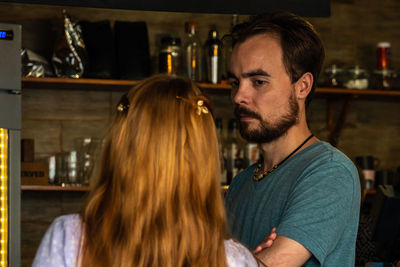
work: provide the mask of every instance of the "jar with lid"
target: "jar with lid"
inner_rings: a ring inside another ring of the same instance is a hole
[[[330,87],[334,87],[338,88],[343,87],[344,69],[335,64],[334,64],[330,66],[329,66],[324,69],[324,73],[321,76],[320,84],[323,86]]]
[[[393,89],[395,85],[396,73],[391,67],[391,52],[390,54],[391,44],[388,42],[379,42],[376,47],[377,51],[377,68],[373,71],[372,80],[372,86],[374,89],[387,90]]]
[[[378,70],[385,69],[389,69],[391,66],[391,62],[390,54],[391,44],[388,42],[378,42],[376,48],[377,64],[377,68]]]
[[[383,90],[390,90],[394,88],[395,86],[395,81],[397,77],[397,75],[395,71],[391,69],[378,69],[373,71],[372,80],[372,86],[374,89]]]
[[[177,75],[183,75],[183,69],[181,49],[181,42],[180,38],[175,38],[167,36],[162,38],[161,43],[161,47],[159,55],[158,68],[160,73],[172,74]]]
[[[369,78],[368,80],[369,75],[367,71],[367,70],[364,69],[357,65],[347,70],[347,74],[344,82],[344,86],[345,88],[354,89],[367,89],[369,85]]]

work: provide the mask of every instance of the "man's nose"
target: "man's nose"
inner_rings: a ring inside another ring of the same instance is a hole
[[[248,104],[249,102],[249,93],[248,88],[246,88],[245,84],[243,84],[241,83],[238,87],[237,89],[232,89],[231,95],[233,103],[236,104]]]

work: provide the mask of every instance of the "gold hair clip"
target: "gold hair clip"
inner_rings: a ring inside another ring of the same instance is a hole
[[[209,111],[204,102],[204,100],[200,99],[195,103],[197,104],[196,109],[196,113],[199,115],[204,114],[208,114],[209,112]],[[193,105],[193,102],[192,102],[188,99],[183,98],[179,96],[176,96],[176,98],[187,102]]]
[[[204,101],[202,100],[198,100],[197,103],[197,114],[200,115],[202,114],[200,113],[208,114],[208,108],[204,105]]]
[[[127,94],[124,94],[121,98],[118,105],[117,106],[117,111],[122,113],[126,113],[129,108],[130,104],[128,98],[127,99]]]

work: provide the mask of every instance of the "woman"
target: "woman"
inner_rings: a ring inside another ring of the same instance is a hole
[[[208,101],[190,80],[164,75],[158,75],[145,80],[130,90],[118,106],[118,112],[108,132],[102,154],[101,166],[93,182],[87,204],[82,215],[68,215],[57,218],[45,235],[36,255],[33,266],[172,266],[258,266],[251,253],[244,247],[231,239],[226,239],[226,220],[218,177],[219,169],[219,153],[215,126]]]

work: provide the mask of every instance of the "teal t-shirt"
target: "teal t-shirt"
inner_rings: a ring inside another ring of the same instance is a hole
[[[287,237],[300,243],[314,255],[306,262],[305,266],[355,266],[355,247],[358,225],[360,202],[360,186],[357,169],[352,162],[341,152],[326,142],[319,141],[301,151],[284,163],[262,180],[258,181],[253,181],[253,171],[256,166],[252,166],[237,175],[233,180],[226,195],[225,201],[231,232],[234,237],[253,249],[260,243],[273,227],[277,226],[277,234]]]

